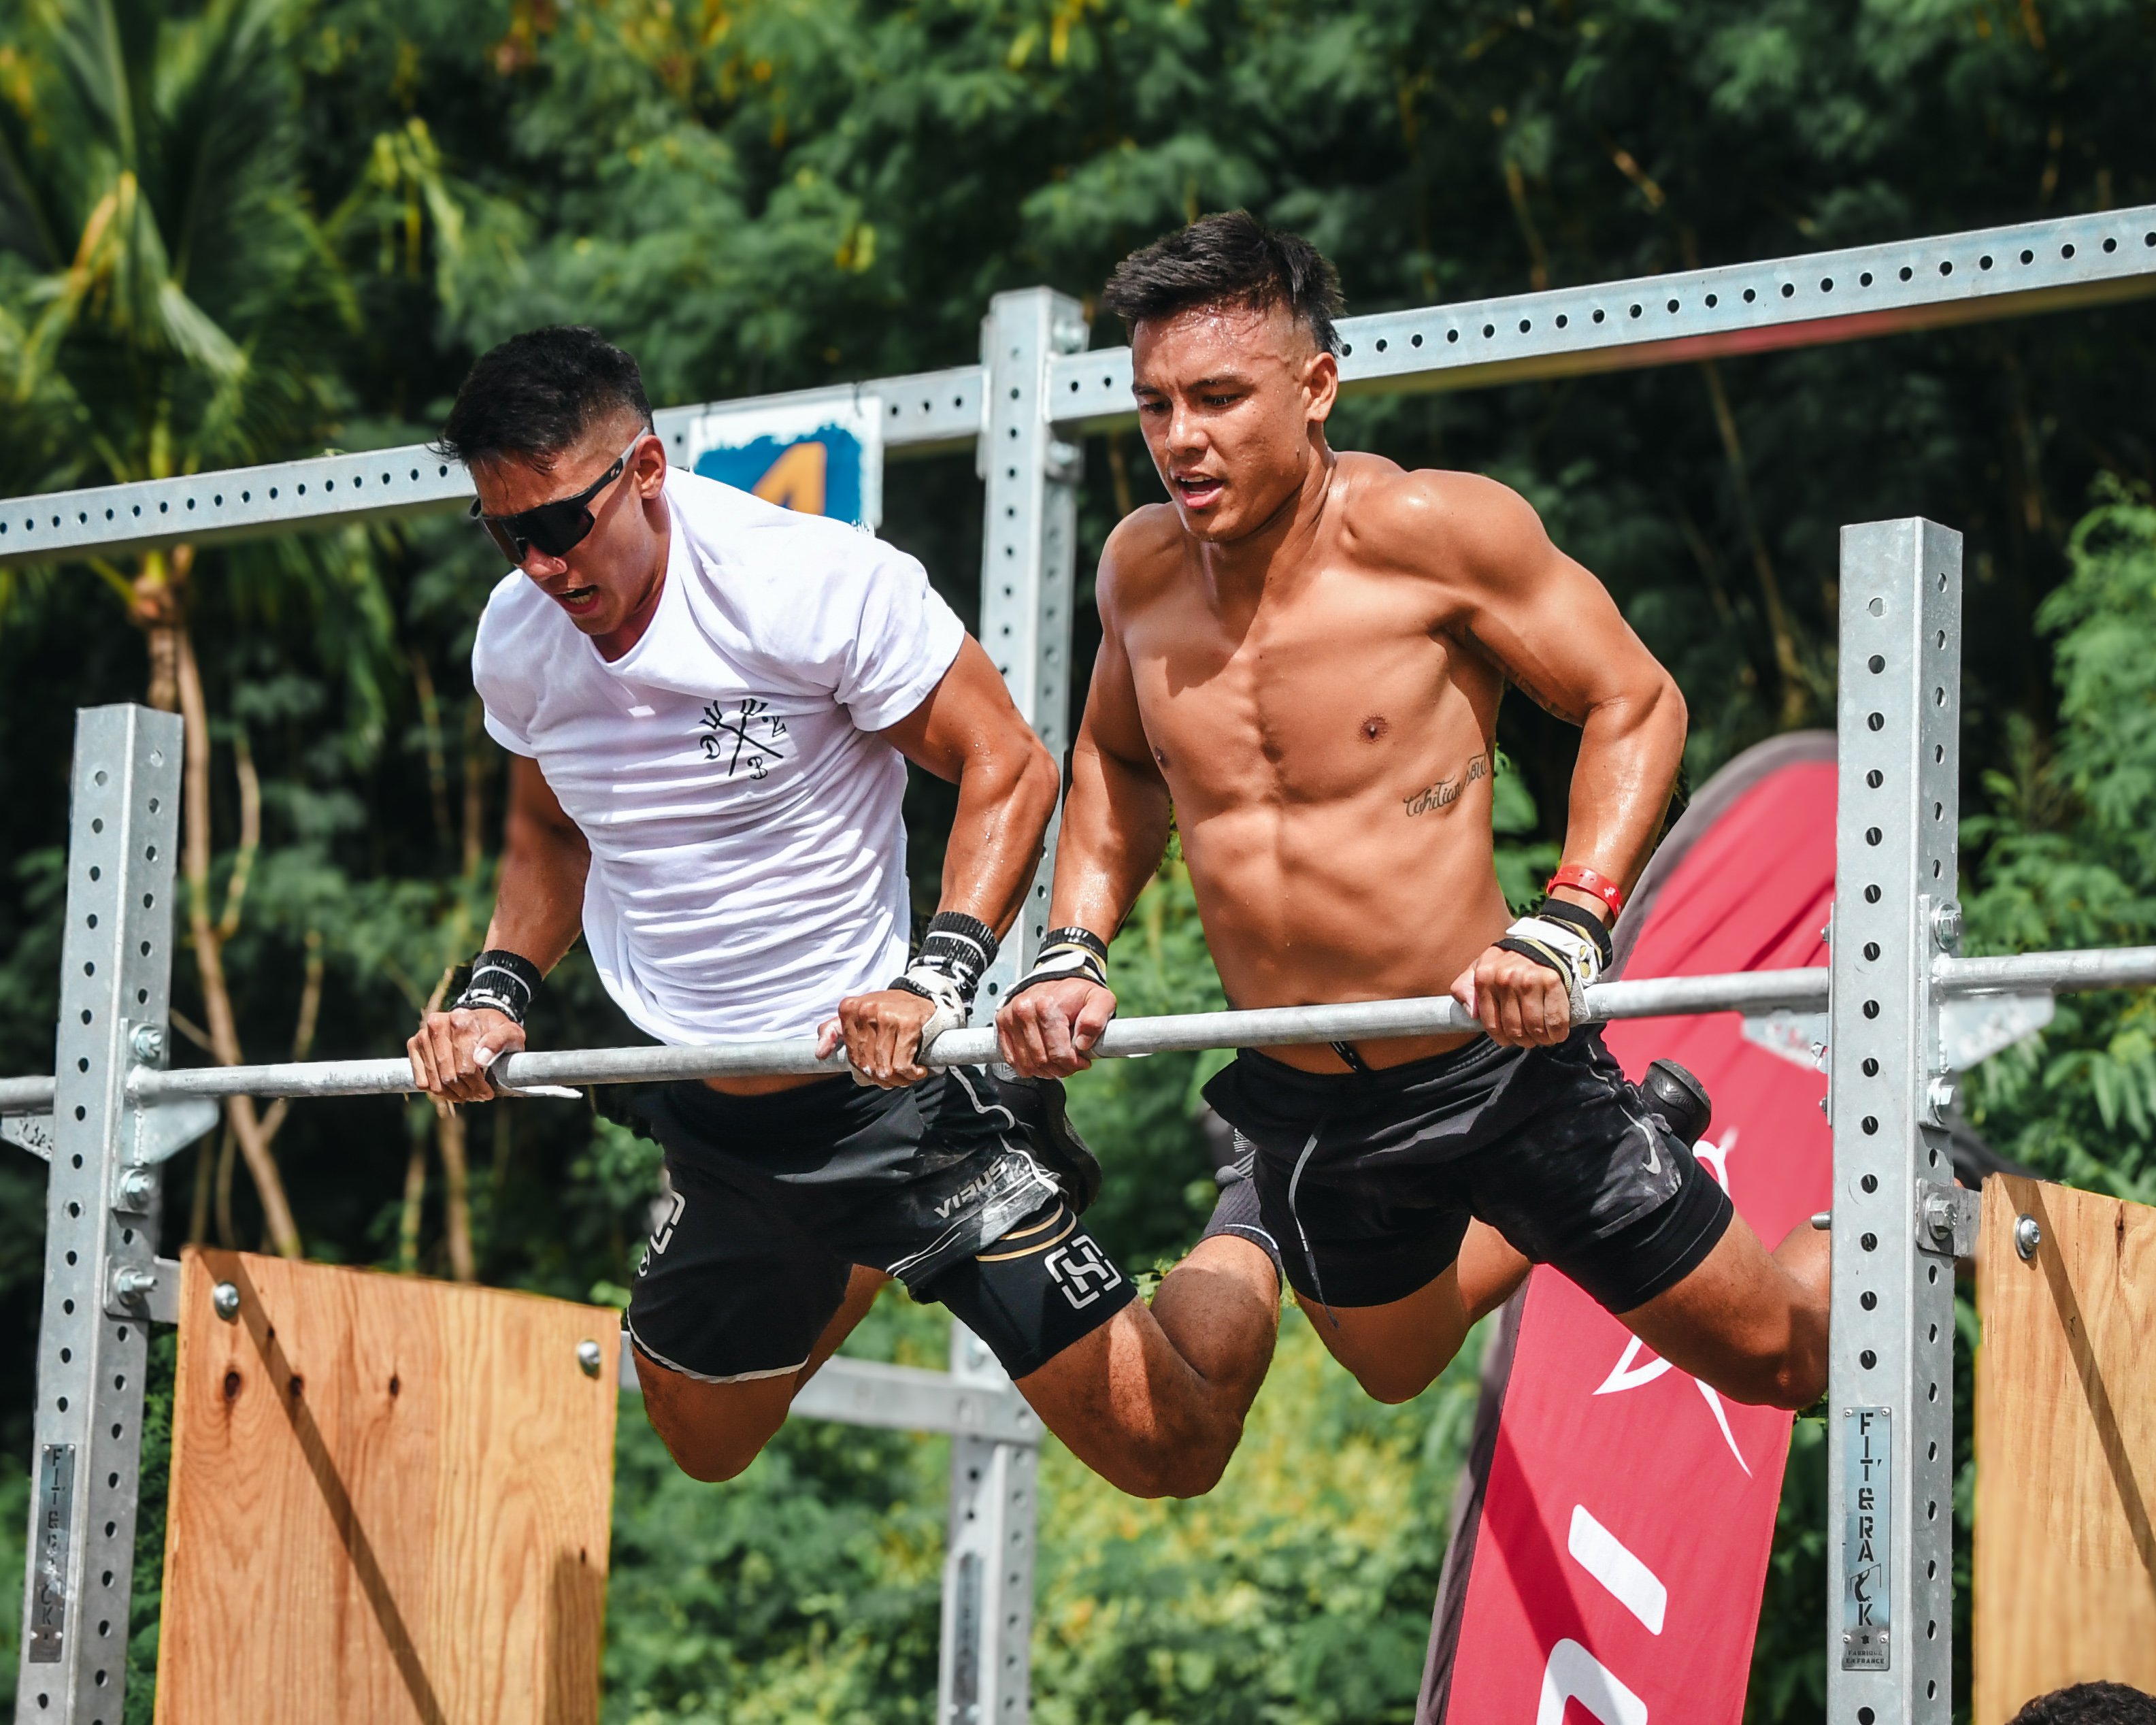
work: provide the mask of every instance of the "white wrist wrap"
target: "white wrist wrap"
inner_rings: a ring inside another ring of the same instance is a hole
[[[932,1001],[934,1009],[921,1029],[912,1060],[919,1065],[937,1037],[947,1030],[967,1027],[970,1020],[971,1004],[958,981],[940,968],[916,963],[892,985]],[[866,1086],[873,1082],[850,1066],[855,1082]]]
[[[970,1023],[971,1001],[958,983],[941,969],[917,963],[904,973],[901,985],[930,1000],[936,1009],[921,1029],[919,1048],[924,1053],[935,1037],[946,1029],[965,1027]]]
[[[1497,945],[1507,950],[1518,952],[1557,972],[1566,983],[1573,1022],[1579,1023],[1586,1014],[1585,989],[1599,980],[1603,968],[1602,956],[1594,939],[1580,929],[1557,919],[1530,915],[1514,922]]]

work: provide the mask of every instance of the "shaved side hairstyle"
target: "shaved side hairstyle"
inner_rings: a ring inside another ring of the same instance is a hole
[[[1284,303],[1322,352],[1338,353],[1341,345],[1333,321],[1344,306],[1336,269],[1314,246],[1296,234],[1269,228],[1245,210],[1209,215],[1132,254],[1117,266],[1104,289],[1101,303],[1130,326],[1196,308],[1219,306],[1264,311]]]
[[[544,473],[594,424],[620,413],[633,413],[649,429],[653,418],[635,359],[587,326],[555,326],[517,334],[476,361],[463,382],[435,449],[442,456],[466,464],[512,455]]]

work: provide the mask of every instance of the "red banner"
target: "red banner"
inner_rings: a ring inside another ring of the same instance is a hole
[[[1786,1412],[1737,1405],[1654,1355],[1560,1273],[1539,1268],[1514,1302],[1486,1358],[1484,1401],[1434,1624],[1419,1725],[1722,1725],[1739,1722],[1792,1420]],[[1822,965],[1833,880],[1835,773],[1832,735],[1803,732],[1750,750],[1707,785],[1659,851],[1618,929],[1621,973],[1634,978]],[[1656,1056],[1676,1060],[1706,1082],[1715,1117],[1698,1153],[1769,1247],[1830,1199],[1831,1139],[1821,1111],[1826,1080],[1811,1063],[1801,1021],[1753,1029],[1727,1014],[1610,1025],[1607,1045],[1635,1080]]]

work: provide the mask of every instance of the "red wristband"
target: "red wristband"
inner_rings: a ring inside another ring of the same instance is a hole
[[[1559,867],[1546,885],[1546,891],[1562,886],[1571,887],[1595,896],[1606,902],[1614,916],[1622,911],[1623,892],[1615,882],[1581,865],[1567,864]]]

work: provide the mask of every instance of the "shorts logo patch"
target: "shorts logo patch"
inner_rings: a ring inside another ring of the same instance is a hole
[[[1074,1310],[1083,1310],[1122,1283],[1122,1277],[1116,1267],[1103,1256],[1090,1236],[1081,1233],[1046,1256],[1045,1269]]]
[[[934,1206],[938,1219],[943,1219],[1015,1183],[1016,1177],[1025,1171],[1024,1167],[1006,1158]]]
[[[678,1224],[685,1209],[685,1196],[677,1190],[673,1194],[671,1208],[664,1223],[651,1236],[649,1254],[644,1266],[639,1266],[639,1276],[648,1266],[649,1259],[664,1254],[670,1243]]]

